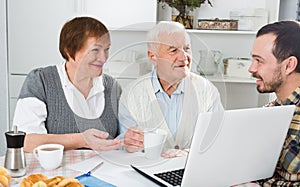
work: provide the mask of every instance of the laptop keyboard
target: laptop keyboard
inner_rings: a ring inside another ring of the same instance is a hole
[[[176,170],[165,172],[154,174],[157,178],[158,177],[166,182],[167,182],[172,185],[175,186],[180,186],[181,184],[184,171],[184,169],[178,169],[180,170]]]

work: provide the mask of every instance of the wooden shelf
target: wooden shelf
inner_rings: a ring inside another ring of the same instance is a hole
[[[250,31],[232,30],[207,30],[191,29],[187,29],[188,34],[189,33],[202,34],[221,34],[238,35],[254,35],[258,32],[256,31]],[[146,32],[150,31],[148,29],[134,28],[118,28],[116,29],[108,29],[112,32]]]
[[[256,83],[256,79],[254,78],[248,77],[250,78],[242,77],[233,77],[221,75],[215,75],[211,76],[204,76],[212,82],[216,82],[233,83],[245,83],[254,84]]]
[[[257,31],[242,31],[236,30],[238,31],[234,30],[205,30],[191,29],[187,29],[188,34],[189,33],[193,33],[198,34],[196,33],[203,34],[224,34],[241,35],[255,35]]]

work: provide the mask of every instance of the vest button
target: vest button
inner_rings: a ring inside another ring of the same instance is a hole
[[[174,148],[176,149],[179,149],[179,146],[177,145],[176,144]]]

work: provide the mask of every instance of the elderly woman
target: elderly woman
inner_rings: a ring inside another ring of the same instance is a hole
[[[121,89],[118,83],[110,76],[103,74],[103,65],[107,60],[109,55],[110,41],[110,36],[107,28],[99,21],[90,17],[79,17],[73,19],[65,24],[61,30],[60,37],[59,49],[62,56],[65,60],[64,64],[35,69],[29,73],[23,85],[17,102],[13,124],[17,126],[19,130],[26,132],[24,147],[25,152],[30,152],[37,146],[41,144],[52,143],[58,143],[64,145],[65,149],[89,148],[96,150],[110,150],[118,148],[122,143],[117,137],[119,133],[117,115],[119,98],[121,93]]]

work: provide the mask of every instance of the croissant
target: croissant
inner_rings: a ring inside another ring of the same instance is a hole
[[[65,178],[62,176],[56,176],[52,178],[48,178],[42,174],[33,174],[25,178],[21,181],[21,187],[84,187],[84,185],[80,184],[78,180],[73,178]]]
[[[9,186],[9,182],[11,178],[11,176],[9,175],[4,167],[0,166],[0,186],[7,187]]]

